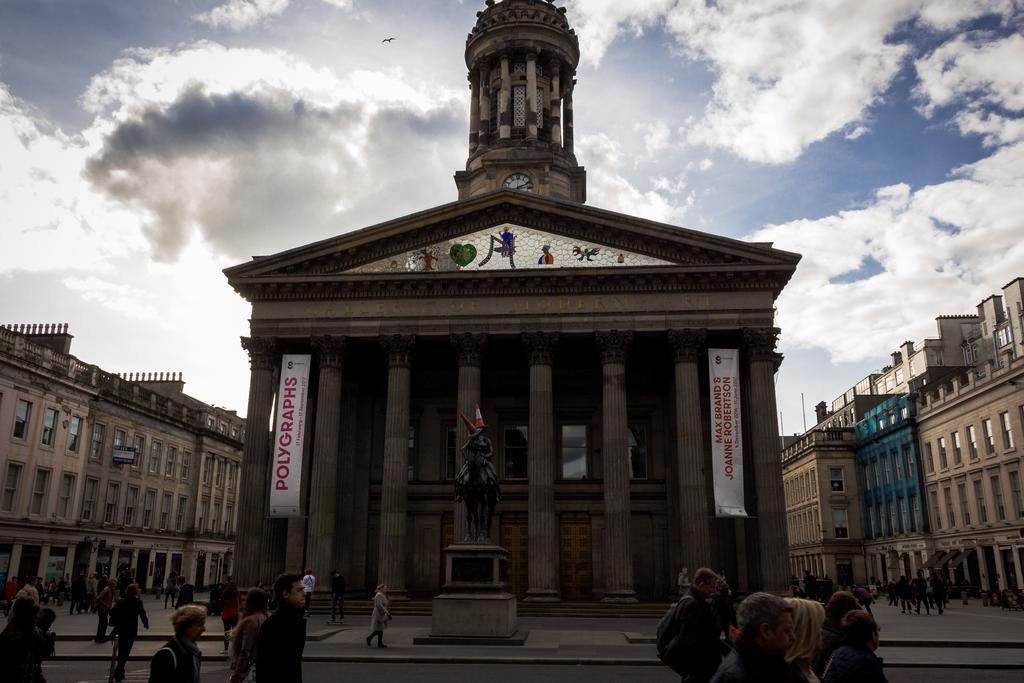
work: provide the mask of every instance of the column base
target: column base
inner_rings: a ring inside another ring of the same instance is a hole
[[[405,602],[410,600],[406,589],[389,589],[387,595],[389,602]]]
[[[557,591],[549,590],[529,590],[523,601],[525,602],[540,603],[554,603],[561,602],[561,599]]]
[[[630,604],[639,602],[634,591],[628,590],[630,591],[618,591],[605,593],[604,597],[600,600],[601,603],[612,604]]]

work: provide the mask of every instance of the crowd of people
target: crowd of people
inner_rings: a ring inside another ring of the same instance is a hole
[[[826,603],[805,597],[783,597],[761,592],[749,594],[733,612],[727,581],[710,569],[701,567],[690,579],[689,572],[680,572],[681,597],[664,616],[657,628],[657,650],[659,658],[681,676],[683,683],[885,683],[881,660],[874,654],[879,644],[879,628],[860,598],[851,591],[832,592]]]

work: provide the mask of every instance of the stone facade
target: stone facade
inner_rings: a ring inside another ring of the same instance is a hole
[[[473,85],[468,168],[456,174],[459,201],[227,269],[228,281],[252,306],[250,337],[243,340],[252,364],[237,574],[245,584],[315,561],[321,575],[338,568],[354,592],[368,592],[383,580],[395,597],[436,595],[443,580],[442,549],[463,533],[462,508],[452,500],[452,483],[466,435],[456,415],[479,404],[489,426],[504,495],[493,535],[509,552],[509,591],[527,600],[592,599],[631,601],[673,594],[679,565],[723,567],[735,587],[782,589],[786,580],[783,501],[773,378],[779,363],[773,305],[800,260],[795,254],[584,206],[585,177],[572,152],[571,97],[579,48],[562,10],[535,0],[488,2],[466,44]],[[308,353],[313,357],[311,480],[304,492],[306,519],[266,519],[270,462],[268,423],[281,353]],[[716,519],[713,514],[707,348],[740,348],[747,519]],[[528,89],[520,131],[512,89],[524,79]],[[531,179],[529,186],[503,182],[516,174]],[[543,99],[530,99],[534,81]]]
[[[130,565],[143,588],[156,587],[172,571],[202,587],[231,570],[244,422],[233,412],[209,406],[184,394],[180,375],[165,372],[115,376],[70,355],[71,336],[62,325],[0,328],[0,445],[0,572],[10,575],[56,577],[81,571],[109,574],[121,565]],[[134,464],[114,464],[114,455],[129,455],[137,448]]]

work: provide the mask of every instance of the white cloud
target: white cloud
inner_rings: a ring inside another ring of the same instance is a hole
[[[224,4],[218,6],[207,12],[192,16],[194,20],[216,28],[224,28],[237,31],[245,29],[260,23],[270,17],[278,15],[285,11],[289,5],[289,0],[229,0]]]
[[[989,105],[1016,111],[1024,111],[1024,81],[1021,77],[1021,66],[1024,62],[1024,36],[1013,34],[1003,39],[989,42],[965,37],[959,37],[944,44],[922,59],[914,62],[920,82],[914,91],[924,102],[922,109],[925,115],[931,116],[937,108],[951,104],[965,97],[972,97],[974,106]]]
[[[670,147],[670,139],[671,131],[666,121],[659,120],[652,123],[644,123],[636,124],[635,129],[642,133],[645,152],[645,156],[649,158],[653,158],[666,150]]]
[[[767,226],[750,236],[755,241],[774,241],[777,247],[805,254],[796,275],[779,300],[779,319],[790,348],[827,348],[834,362],[858,361],[883,355],[904,339],[918,339],[930,333],[934,316],[949,313],[972,313],[977,302],[1003,283],[1021,274],[1024,246],[1024,143],[1003,147],[986,159],[957,169],[950,180],[913,191],[904,184],[880,189],[869,205],[819,219]],[[867,264],[874,265],[875,274],[863,278],[849,277]]]
[[[676,0],[632,0],[626,3],[619,0],[567,0],[566,4],[568,17],[580,37],[581,59],[583,63],[595,66],[599,65],[607,49],[620,33],[625,30],[635,36],[642,35],[645,29],[661,20],[666,12],[673,6]]]

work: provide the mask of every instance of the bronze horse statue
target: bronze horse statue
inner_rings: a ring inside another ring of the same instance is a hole
[[[455,480],[455,489],[456,501],[464,501],[466,507],[467,533],[462,542],[478,542],[485,543],[490,541],[491,524],[497,502],[501,499],[500,485],[491,459],[493,455],[490,440],[482,434],[486,427],[477,406],[477,419],[475,424],[459,413],[469,429],[469,438],[463,448],[464,462]]]

